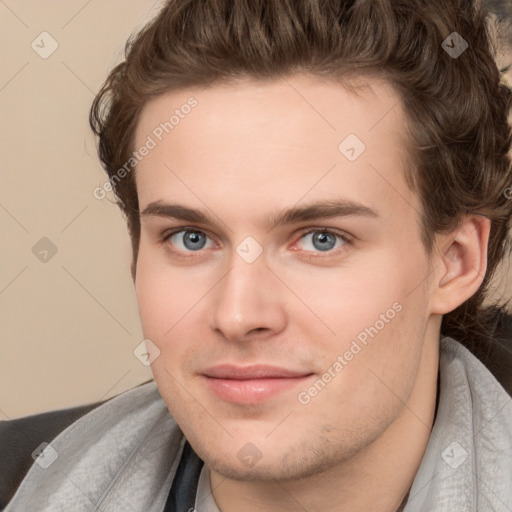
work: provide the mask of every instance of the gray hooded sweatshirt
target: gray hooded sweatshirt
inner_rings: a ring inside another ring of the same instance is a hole
[[[130,390],[99,406],[72,424],[53,440],[29,470],[5,512],[162,512],[179,462],[186,439],[174,420],[158,392],[156,384],[152,382]],[[458,342],[448,337],[441,337],[440,370],[440,391],[437,415],[423,459],[412,486],[403,512],[512,512],[512,399],[482,363]],[[196,500],[196,511],[201,512],[219,512],[210,491],[207,465],[201,472]]]

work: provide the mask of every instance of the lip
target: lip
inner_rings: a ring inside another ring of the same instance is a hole
[[[303,371],[296,371],[280,367],[268,365],[258,364],[247,366],[239,366],[227,364],[221,364],[203,371],[203,374],[209,377],[224,379],[235,379],[239,380],[273,378],[290,378],[301,377],[312,373],[311,372]]]
[[[279,394],[291,389],[309,379],[314,374],[302,371],[296,371],[278,367],[265,365],[240,366],[228,365],[220,365],[208,369],[203,372],[203,378],[208,390],[223,400],[232,403],[251,405],[267,401]]]

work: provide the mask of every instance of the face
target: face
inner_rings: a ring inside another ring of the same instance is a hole
[[[367,79],[357,94],[336,83],[296,74],[287,79],[266,82],[246,81],[176,92],[155,99],[145,106],[136,131],[136,147],[153,146],[137,166],[136,179],[141,215],[141,235],[135,285],[144,336],[160,351],[151,367],[162,398],[197,453],[214,471],[239,479],[295,478],[309,475],[357,455],[391,427],[401,415],[421,375],[422,359],[428,321],[428,261],[420,240],[419,199],[408,189],[404,176],[407,163],[403,137],[406,120],[398,97],[387,84]],[[172,127],[164,124],[176,112]]]

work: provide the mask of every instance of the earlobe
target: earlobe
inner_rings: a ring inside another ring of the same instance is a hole
[[[476,215],[466,216],[462,224],[453,232],[448,235],[443,235],[439,244],[440,249],[435,262],[437,269],[431,297],[431,314],[445,314],[451,312],[472,296],[479,288],[485,276],[487,268],[487,253],[490,228],[490,220],[484,217]]]

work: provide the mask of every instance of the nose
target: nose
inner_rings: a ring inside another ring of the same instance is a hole
[[[284,330],[287,320],[287,316],[283,286],[272,271],[267,266],[265,258],[261,255],[255,262],[247,263],[235,253],[231,260],[231,268],[220,281],[211,295],[211,315],[210,326],[227,340],[237,342],[247,341],[254,338],[259,339],[272,336]]]

